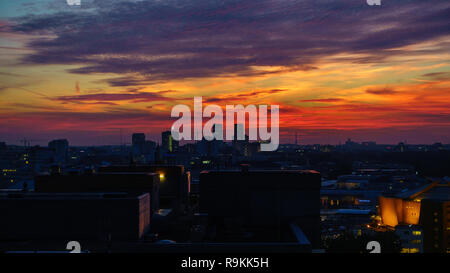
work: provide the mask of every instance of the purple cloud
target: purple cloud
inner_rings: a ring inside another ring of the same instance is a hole
[[[33,34],[37,33],[52,34],[57,38],[36,38],[28,46],[36,51],[25,57],[22,62],[29,64],[80,64],[80,68],[70,70],[70,72],[83,74],[96,73],[115,73],[123,76],[106,80],[113,86],[134,86],[178,79],[236,75],[257,75],[263,72],[253,70],[253,66],[279,66],[291,70],[311,70],[319,59],[338,53],[363,53],[364,57],[350,59],[355,62],[382,62],[389,56],[411,53],[392,49],[444,36],[449,34],[450,3],[446,1],[397,0],[385,1],[381,7],[374,8],[361,1],[189,1],[145,1],[131,2],[121,1],[109,3],[102,1],[87,2],[85,6],[77,11],[59,10],[51,14],[18,18],[13,31]]]
[[[169,91],[150,92],[146,92],[136,91],[125,93],[104,93],[86,94],[70,96],[59,96],[52,99],[65,103],[69,102],[74,103],[86,103],[103,104],[107,104],[114,105],[113,101],[126,101],[143,102],[166,101],[170,101],[174,99],[170,98],[160,95],[166,93],[174,91],[167,90]]]

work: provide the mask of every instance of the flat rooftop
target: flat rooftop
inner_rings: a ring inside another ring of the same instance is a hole
[[[251,173],[258,174],[266,174],[264,173],[271,174],[275,174],[286,173],[295,174],[299,173],[304,174],[320,174],[320,173],[314,170],[251,170],[245,171],[237,169],[238,170],[207,170],[200,172],[203,173],[219,174],[226,173],[241,173],[243,172],[253,174]]]
[[[62,200],[99,199],[129,199],[142,198],[146,193],[141,194],[137,194],[122,192],[97,192],[63,193],[52,193],[30,192],[8,191],[0,191],[0,200],[5,199],[24,199],[31,200],[29,199],[40,200]]]

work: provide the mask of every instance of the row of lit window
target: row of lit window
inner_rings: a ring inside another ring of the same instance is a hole
[[[331,206],[338,205],[339,205],[340,201],[338,200],[330,200],[323,198],[322,199],[322,204],[328,204],[328,202]]]
[[[401,253],[418,253],[419,251],[419,249],[417,248],[402,248]]]

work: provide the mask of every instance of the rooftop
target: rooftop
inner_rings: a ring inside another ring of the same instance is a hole
[[[445,200],[450,200],[450,182],[446,181],[436,181],[429,184],[424,185],[415,189],[405,191],[397,194],[396,197],[404,199],[422,200],[422,199]]]

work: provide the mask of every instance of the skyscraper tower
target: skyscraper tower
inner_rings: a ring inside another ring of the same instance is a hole
[[[66,139],[56,139],[58,140],[53,140],[48,143],[48,147],[54,151],[54,161],[58,163],[62,163],[66,161],[68,157],[69,143]]]
[[[146,138],[144,133],[134,133],[132,136],[132,152],[134,160],[138,160],[138,159],[143,153],[145,142],[145,138]]]
[[[171,133],[171,131],[164,131],[166,132],[162,132],[162,148],[163,152],[175,152],[178,150],[179,142],[173,139],[173,137]]]

